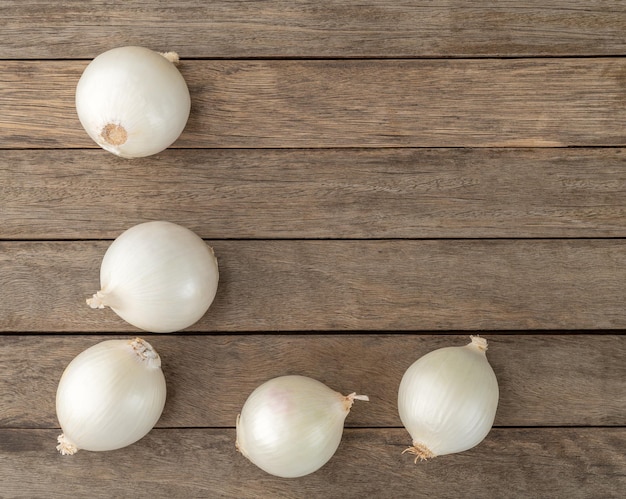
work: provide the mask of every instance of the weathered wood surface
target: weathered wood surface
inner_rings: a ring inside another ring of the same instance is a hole
[[[618,498],[626,485],[625,429],[551,428],[494,429],[480,445],[465,453],[435,458],[431,461],[415,464],[409,456],[400,454],[408,444],[404,429],[347,429],[336,455],[319,472],[297,479],[281,479],[269,476],[250,463],[234,449],[235,433],[233,429],[177,430],[173,429],[155,430],[135,445],[109,453],[80,452],[74,456],[60,456],[54,449],[58,430],[0,430],[0,483],[6,483],[2,493],[7,499],[40,497],[53,498],[77,497],[202,498],[298,498],[321,497],[364,498],[417,498],[498,497],[535,498],[539,497],[587,499],[591,497]]]
[[[177,50],[185,57],[240,58],[255,57],[443,57],[565,55],[623,55],[625,51],[626,6],[620,1],[584,0],[530,0],[499,2],[484,0],[439,1],[420,2],[416,1],[370,0],[355,2],[336,0],[251,2],[245,1],[182,1],[112,0],[105,3],[91,1],[3,0],[0,21],[0,58],[24,59],[91,58],[114,45],[143,45],[159,50]]]
[[[0,155],[0,239],[113,239],[130,226],[148,220],[165,218],[184,225],[205,238],[343,238],[616,237],[626,237],[626,187],[625,150],[612,148],[536,149],[451,149],[444,149],[196,150],[168,150],[154,158],[126,162],[102,150],[7,150]]]
[[[174,147],[202,148],[307,147],[499,147],[626,146],[626,60],[619,58],[549,59],[372,60],[256,61],[183,61],[180,67],[193,95],[192,113],[186,128]],[[0,69],[0,148],[56,148],[97,147],[86,135],[75,114],[74,89],[87,61],[5,61]]]
[[[366,334],[324,335],[302,334],[278,335],[268,334],[234,336],[158,335],[144,336],[160,354],[168,388],[168,397],[164,412],[157,426],[164,428],[185,428],[232,427],[248,395],[259,385],[269,379],[286,374],[300,374],[312,377],[343,393],[366,393],[371,402],[355,404],[346,423],[349,427],[402,427],[397,412],[397,390],[404,371],[418,358],[432,350],[448,346],[461,346],[470,342],[467,335]],[[487,334],[483,336],[489,341],[488,358],[499,381],[500,399],[495,424],[500,427],[563,426],[626,426],[626,335],[571,334],[545,335]],[[54,405],[57,384],[67,364],[83,350],[112,336],[29,336],[0,336],[0,428],[54,428],[58,426]],[[564,370],[564,364],[576,367]]]
[[[626,143],[626,3],[600,0],[447,1],[206,1],[114,0],[110,2],[7,0],[0,3],[0,326],[0,498],[68,497],[329,497],[619,498],[626,488],[626,348],[626,240],[624,154]],[[53,397],[63,368],[79,351],[112,335],[143,335],[108,310],[90,310],[83,301],[98,289],[99,263],[110,241],[130,225],[152,219],[168,219],[192,228],[216,248],[222,273],[217,298],[208,315],[186,332],[147,336],[163,356],[169,396],[159,427],[136,445],[110,453],[83,452],[65,459],[53,449],[58,432]],[[151,158],[125,162],[97,148],[81,128],[74,109],[74,88],[89,59],[110,48],[130,43],[179,52],[193,102],[189,125],[172,149]],[[410,443],[394,408],[398,382],[408,363],[435,347],[464,343],[473,331],[490,339],[489,358],[499,379],[501,398],[495,428],[481,445],[467,452],[416,465],[400,452]],[[354,405],[338,454],[318,473],[296,480],[274,480],[235,452],[233,420],[250,391],[266,378],[297,372],[319,378],[337,390],[367,392],[372,402]]]
[[[250,241],[210,241],[220,264],[220,282],[215,300],[207,314],[189,331],[298,331],[395,330],[606,329],[626,329],[626,243],[620,239],[558,240],[506,240]],[[138,331],[118,318],[110,309],[92,310],[84,302],[99,289],[99,267],[109,241],[74,241],[70,242],[22,242],[0,243],[0,267],[11,271],[0,274],[0,287],[3,291],[0,331],[76,332]]]

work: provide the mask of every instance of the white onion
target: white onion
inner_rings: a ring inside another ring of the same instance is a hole
[[[76,92],[76,108],[81,124],[92,139],[105,150],[126,158],[142,157],[158,153],[171,145],[183,131],[190,113],[190,95],[184,79],[173,63],[178,58],[175,53],[160,54],[143,47],[128,46],[113,49],[99,55],[86,67],[77,85]]]
[[[157,422],[164,407],[166,396],[166,386],[159,355],[146,340],[138,338],[132,340],[107,340],[88,348],[73,359],[64,371],[58,386],[56,397],[56,412],[63,434],[59,436],[57,449],[63,454],[74,454],[77,450],[102,451],[112,450],[128,446],[145,436]]]
[[[93,309],[108,306],[128,323],[146,331],[163,333],[181,330],[195,323],[206,313],[216,294],[219,276],[217,260],[211,248],[197,235],[185,227],[167,221],[156,221],[139,224],[125,231],[108,248],[101,263],[100,276],[101,290],[86,301]]]
[[[495,418],[499,395],[497,379],[486,357],[487,340],[473,335],[471,344],[461,347],[446,347],[428,353],[412,364],[405,373],[400,384],[398,396],[398,407],[401,421],[412,437],[413,446],[404,451],[416,455],[416,460],[465,451],[479,444],[488,434]]]
[[[346,396],[334,391],[322,383],[309,377],[291,375],[274,378],[262,384],[251,393],[237,419],[237,434],[236,447],[246,457],[261,469],[273,475],[286,478],[300,477],[312,473],[324,465],[334,454],[338,447],[342,437],[344,421],[349,412],[354,400],[369,400],[366,396],[351,394]]]

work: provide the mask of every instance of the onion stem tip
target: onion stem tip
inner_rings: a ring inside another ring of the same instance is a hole
[[[137,356],[139,360],[146,363],[148,367],[155,368],[161,368],[161,361],[160,357],[156,351],[151,345],[151,344],[141,338],[138,337],[133,340],[129,341],[129,345]]]
[[[471,341],[471,345],[482,351],[487,351],[488,347],[488,343],[486,339],[477,335],[471,335],[470,337]]]
[[[355,400],[368,401],[369,401],[369,397],[366,395],[358,395],[354,392],[344,397],[345,398],[344,402],[345,406],[345,410],[347,411],[351,411],[350,410],[353,405]]]
[[[92,298],[87,298],[86,303],[93,309],[97,309],[95,308],[101,309],[105,308],[104,297],[105,299],[104,294],[100,291],[99,291],[95,294],[94,294]]]
[[[178,64],[180,60],[179,57],[178,53],[171,51],[169,52],[159,53],[170,62],[174,64]]]

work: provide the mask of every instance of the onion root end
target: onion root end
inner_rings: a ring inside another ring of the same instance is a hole
[[[73,455],[79,450],[77,446],[67,439],[63,433],[57,438],[58,444],[55,448],[63,455]]]
[[[118,146],[122,145],[126,142],[128,138],[128,134],[126,130],[122,125],[113,123],[109,123],[102,129],[101,136],[105,143],[111,146]]]
[[[414,442],[412,447],[405,449],[401,454],[407,453],[415,455],[414,463],[417,464],[418,460],[423,461],[430,459],[437,456],[429,449],[425,445],[415,442]]]

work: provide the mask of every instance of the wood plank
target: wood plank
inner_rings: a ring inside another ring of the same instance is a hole
[[[205,317],[189,329],[198,332],[234,331],[461,330],[566,329],[626,329],[626,288],[626,245],[622,239],[578,240],[479,240],[277,241],[208,241],[215,250],[220,266],[220,283],[215,302]],[[91,310],[84,301],[99,289],[99,267],[109,241],[74,241],[70,242],[0,242],[2,306],[0,330],[22,332],[91,332],[136,331],[109,310]]]
[[[100,150],[5,151],[0,158],[0,239],[92,239],[115,238],[127,227],[148,220],[166,218],[190,228],[204,238],[339,238],[626,237],[626,213],[623,201],[626,196],[625,150],[612,148],[572,149],[452,149],[325,150],[169,150],[156,157],[127,162]]]
[[[138,443],[121,450],[109,452],[80,452],[74,456],[60,456],[54,449],[58,432],[54,430],[0,430],[0,481],[7,498],[51,497],[101,497],[174,498],[191,497],[284,498],[331,497],[359,498],[366,497],[394,498],[415,497],[516,497],[618,498],[626,485],[625,429],[606,429],[564,428],[560,429],[494,429],[480,445],[464,453],[436,458],[425,463],[414,464],[409,456],[400,454],[407,445],[407,434],[401,429],[347,429],[338,450],[331,460],[316,473],[296,479],[279,479],[261,471],[235,451],[233,430],[154,430]]]
[[[367,0],[356,3],[333,0],[310,2],[275,1],[260,4],[241,1],[214,1],[184,0],[174,4],[162,1],[132,0],[112,0],[106,3],[35,0],[3,0],[0,22],[0,58],[90,58],[113,46],[140,44],[163,50],[178,50],[186,57],[433,57],[560,55],[622,55],[626,50],[623,32],[626,25],[626,9],[622,2],[569,0],[502,2],[471,0],[418,2],[412,1]]]
[[[334,497],[621,498],[626,487],[626,288],[626,223],[624,157],[626,149],[626,3],[601,0],[524,0],[342,1],[112,0],[106,3],[40,0],[0,1],[0,290],[0,497],[238,497]],[[222,275],[216,302],[204,318],[183,334],[143,334],[107,310],[90,310],[84,302],[98,287],[99,264],[109,242],[131,224],[165,218],[192,228],[216,249]],[[179,52],[194,104],[188,127],[173,148],[151,158],[126,162],[97,148],[81,128],[74,109],[74,89],[82,70],[97,53],[126,43]],[[146,336],[162,355],[169,399],[156,429],[136,445],[114,452],[61,457],[54,449],[58,432],[54,403],[57,382],[68,362],[83,349],[106,338]],[[401,373],[419,356],[438,347],[463,344],[477,331],[490,341],[489,357],[502,390],[495,428],[477,449],[415,465],[402,451],[411,442],[397,415],[396,396]],[[264,474],[234,450],[234,420],[248,394],[266,378],[291,373],[310,375],[341,391],[366,393],[372,400],[353,406],[338,454],[319,473],[297,480],[279,480]]]
[[[619,58],[593,58],[588,59],[408,60],[228,61],[184,61],[180,67],[192,94],[192,113],[186,128],[175,147],[199,148],[270,147],[431,147],[621,146],[626,144],[623,124],[626,120],[626,60]],[[87,61],[6,61],[0,71],[0,148],[69,148],[94,146],[78,122],[74,107],[74,89]]]
[[[365,393],[371,402],[354,404],[347,425],[353,427],[402,427],[397,412],[397,388],[404,372],[416,359],[432,350],[448,346],[461,346],[469,342],[468,335],[444,335],[386,334],[329,335],[297,334],[284,335],[261,334],[231,336],[163,335],[146,337],[159,353],[168,387],[167,404],[157,427],[232,427],[248,395],[259,385],[269,379],[286,374],[300,374],[312,377],[343,393]],[[488,358],[499,381],[500,399],[495,426],[595,426],[626,425],[626,335],[560,335],[486,334],[489,344]],[[54,428],[58,426],[54,404],[57,384],[67,364],[81,351],[113,336],[20,336],[0,335],[0,428]]]

